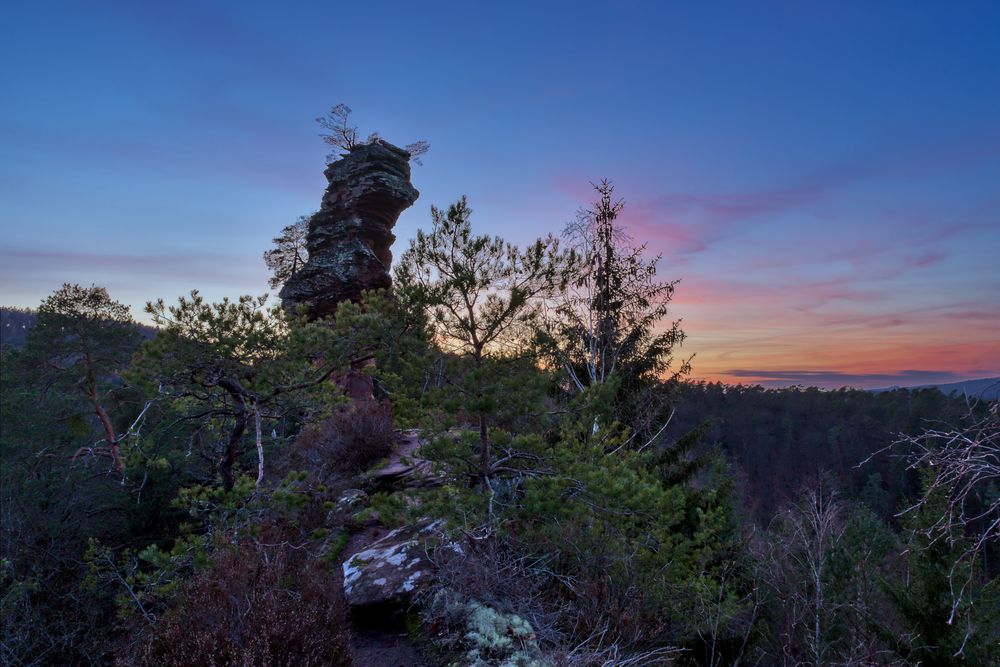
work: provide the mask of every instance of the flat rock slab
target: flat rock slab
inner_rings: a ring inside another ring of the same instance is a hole
[[[442,541],[445,537],[442,531],[442,521],[425,521],[396,529],[358,552],[346,558],[342,565],[345,597],[348,605],[353,608],[382,606],[405,607],[411,602],[414,593],[433,582],[434,566],[426,554],[428,544]],[[452,543],[448,546],[458,550],[459,546]]]
[[[403,432],[395,449],[390,455],[386,464],[368,473],[368,481],[375,489],[396,490],[440,485],[443,481],[433,470],[432,464],[418,455],[421,444],[417,430]]]

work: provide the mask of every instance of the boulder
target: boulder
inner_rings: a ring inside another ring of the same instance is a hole
[[[358,609],[377,607],[406,607],[412,600],[415,593],[425,588],[433,582],[435,569],[427,554],[428,548],[437,545],[459,551],[460,547],[456,543],[448,542],[442,530],[444,524],[440,521],[423,521],[416,524],[396,529],[360,551],[346,558],[343,564],[344,592],[347,603],[351,608]]]
[[[395,239],[392,230],[401,212],[413,204],[419,194],[410,181],[410,153],[380,139],[353,148],[345,157],[330,164],[325,171],[328,184],[320,209],[310,220],[307,241],[309,257],[305,266],[287,281],[280,293],[283,307],[291,312],[304,304],[309,317],[314,319],[332,315],[341,301],[358,301],[363,291],[391,287],[391,246]]]

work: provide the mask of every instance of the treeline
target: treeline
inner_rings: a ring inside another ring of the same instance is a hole
[[[995,551],[1000,498],[989,456],[1000,446],[996,403],[969,411],[939,394],[868,394],[682,384],[690,368],[679,353],[685,334],[667,312],[676,283],[656,279],[656,263],[616,225],[623,204],[604,181],[594,203],[560,239],[548,236],[525,248],[475,233],[467,200],[432,212],[430,229],[420,231],[396,266],[393,289],[341,304],[334,318],[314,321],[268,306],[266,297],[207,303],[196,291],[172,304],[154,300],[145,307],[158,335],[144,340],[126,307],[101,288],[66,284],[43,301],[23,347],[3,346],[0,367],[2,530],[0,647],[4,664],[239,665],[350,664],[337,560],[351,536],[373,520],[389,527],[443,521],[445,542],[426,545],[439,579],[417,599],[408,621],[436,662],[463,665],[959,665],[996,663],[1000,600],[988,560]],[[366,470],[391,451],[394,427],[418,427],[433,480],[409,486],[369,489],[368,507],[352,507]],[[856,469],[863,457],[891,444],[896,427],[914,435],[890,456]],[[350,401],[343,389],[367,385],[374,399]],[[924,429],[928,417],[949,421],[934,433]]]
[[[6,345],[16,348],[20,348],[24,346],[27,340],[29,330],[37,323],[37,313],[34,309],[3,306],[0,310],[0,345]],[[155,336],[156,330],[152,327],[138,323],[132,325],[137,328],[143,337],[150,338]]]
[[[900,390],[876,392],[845,388],[833,391],[799,387],[773,389],[757,386],[686,382],[680,387],[676,412],[667,430],[674,439],[703,424],[702,443],[719,446],[737,467],[746,509],[759,524],[766,525],[780,507],[791,501],[803,485],[826,473],[837,480],[840,493],[847,499],[863,502],[887,522],[905,500],[918,494],[922,484],[918,473],[907,470],[908,463],[899,453],[883,451],[902,434],[913,434],[938,424],[959,424],[972,408],[964,397],[943,394],[936,389]]]

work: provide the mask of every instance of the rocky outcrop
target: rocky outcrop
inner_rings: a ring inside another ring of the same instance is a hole
[[[310,220],[307,242],[309,257],[307,264],[288,281],[280,292],[283,308],[293,310],[304,304],[311,319],[332,315],[341,301],[357,301],[363,291],[391,287],[391,246],[395,239],[392,230],[400,214],[415,202],[419,194],[410,182],[409,153],[381,139],[355,148],[343,158],[330,164],[325,171],[328,183],[320,209]]]

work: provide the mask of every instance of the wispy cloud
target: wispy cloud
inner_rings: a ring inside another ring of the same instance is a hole
[[[195,287],[202,281],[242,282],[257,281],[266,273],[262,263],[250,263],[242,256],[208,252],[185,252],[154,254],[123,254],[31,249],[0,249],[0,281],[22,280],[33,277],[44,277],[50,280],[91,280],[86,276],[128,276],[140,283],[150,278],[168,277],[192,282]]]
[[[752,369],[730,369],[724,373],[733,378],[747,380],[767,386],[777,386],[800,385],[827,387],[856,386],[864,388],[875,388],[887,386],[909,386],[925,384],[937,384],[953,382],[969,379],[967,375],[950,371],[930,370],[904,370],[886,373],[852,373],[830,370],[806,370],[802,369],[780,370]]]
[[[755,222],[759,223],[767,217],[801,207],[822,197],[828,190],[824,187],[814,184],[789,188],[743,193],[698,194],[694,193],[669,193],[630,202],[621,219],[632,235],[667,249],[671,255],[687,255],[704,252],[717,242],[726,238],[740,225]]]

